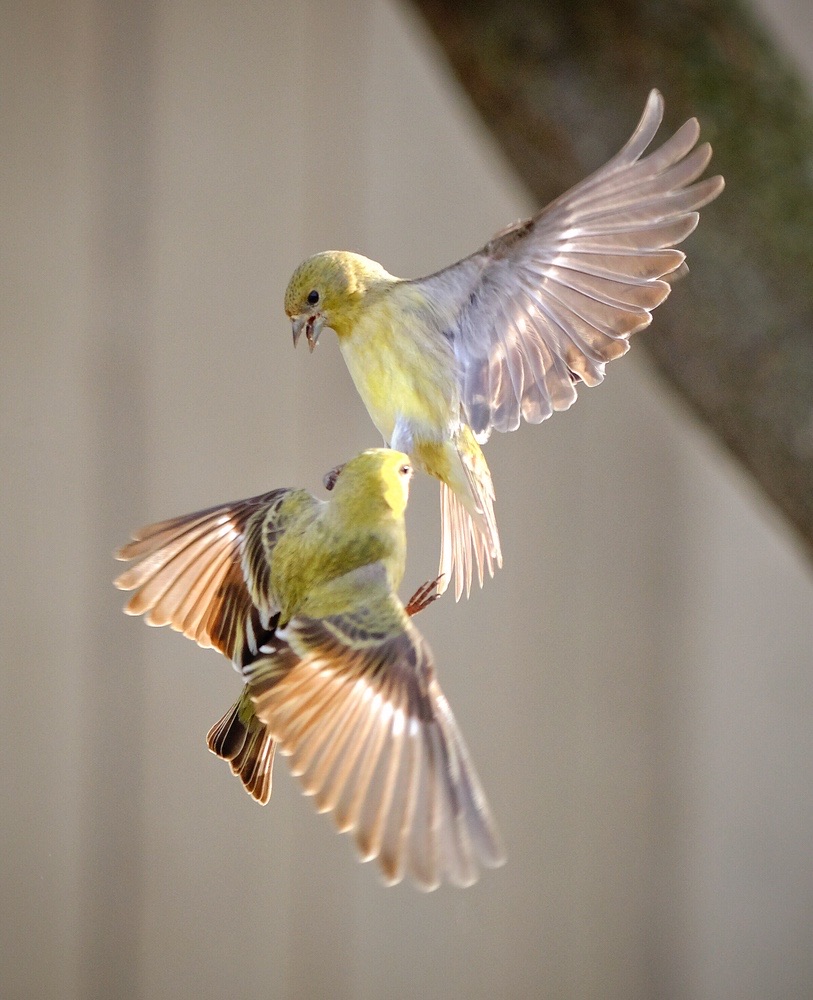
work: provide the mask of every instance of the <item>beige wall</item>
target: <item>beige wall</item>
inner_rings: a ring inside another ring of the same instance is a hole
[[[567,415],[489,443],[507,567],[466,605],[439,604],[420,620],[507,841],[510,862],[469,891],[384,890],[278,765],[273,803],[261,810],[207,751],[202,738],[239,686],[219,657],[121,615],[110,552],[142,522],[286,483],[318,487],[323,471],[376,439],[330,337],[313,357],[292,350],[280,298],[291,269],[305,253],[332,245],[364,250],[397,273],[419,275],[476,247],[495,229],[532,208],[415,24],[391,3],[66,2],[4,5],[0,90],[3,105],[2,452],[3,778],[0,867],[0,996],[7,998],[384,998],[787,998],[813,995],[813,582],[791,539],[750,486],[654,380],[637,351]],[[434,570],[438,536],[434,484],[418,482],[410,519],[410,560],[405,593]],[[772,14],[801,51],[811,52],[813,28],[806,4],[787,1]],[[703,293],[687,279],[674,297]]]

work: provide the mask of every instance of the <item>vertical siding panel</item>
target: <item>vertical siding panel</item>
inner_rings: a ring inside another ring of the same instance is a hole
[[[152,74],[153,7],[149,2],[92,4],[92,124],[89,135],[95,193],[91,251],[93,264],[88,385],[94,432],[91,501],[94,535],[90,554],[91,605],[100,612],[87,616],[94,633],[85,668],[87,696],[82,767],[87,786],[83,803],[85,887],[88,912],[82,956],[85,996],[139,995],[141,980],[140,925],[144,872],[142,777],[146,746],[144,735],[145,697],[141,636],[133,636],[118,612],[120,600],[109,584],[115,569],[110,553],[119,542],[120,517],[134,516],[144,495],[147,466],[145,361],[149,342],[148,220],[150,195],[149,138],[149,103]]]
[[[148,520],[301,481],[303,466],[300,414],[305,405],[281,298],[301,220],[303,186],[300,169],[304,114],[302,91],[304,16],[298,5],[180,2],[158,4],[150,155],[155,180],[150,222],[151,327],[147,429],[150,452]],[[146,633],[143,670],[146,684],[145,851],[151,862],[145,874],[142,931],[145,997],[292,996],[290,914],[299,889],[294,821],[298,792],[278,760],[272,802],[264,809],[251,800],[226,766],[208,753],[203,737],[236,696],[241,684],[225,660],[166,630]]]
[[[303,45],[298,57],[302,71],[304,103],[297,167],[304,188],[301,221],[288,273],[305,255],[328,248],[363,249],[367,238],[365,209],[368,202],[367,123],[369,96],[370,0],[328,4],[314,0],[304,5],[305,25]],[[359,871],[351,837],[335,835],[332,818],[316,816],[311,799],[299,799],[292,814],[292,864],[296,890],[292,899],[290,969],[293,996],[300,1000],[349,1000],[357,995],[354,984],[359,960],[358,937],[365,920],[359,911],[358,880],[375,881],[375,873],[369,865]],[[312,356],[301,343],[297,352],[291,350],[290,327],[285,319],[285,333],[275,350],[294,359],[301,391],[296,419],[300,462],[300,482],[320,491],[323,472],[367,447],[381,443],[351,383],[332,333],[326,333]],[[288,274],[277,290],[279,310]],[[281,780],[292,782],[282,761]]]
[[[417,622],[434,649],[439,677],[463,731],[499,823],[508,841],[509,867],[484,874],[480,883],[464,892],[447,886],[426,897],[407,884],[383,895],[369,878],[360,886],[363,902],[358,961],[359,996],[371,1000],[392,992],[426,998],[505,996],[510,988],[510,969],[523,964],[511,935],[514,922],[522,920],[524,905],[508,898],[517,856],[510,815],[505,807],[514,783],[515,763],[504,750],[517,721],[508,719],[511,645],[510,579],[504,572],[468,601],[456,605],[450,593]],[[363,250],[394,273],[408,277],[428,273],[473,250],[521,210],[523,198],[460,93],[450,83],[421,25],[400,4],[376,3],[372,12],[369,137],[368,240]],[[413,484],[408,521],[409,554],[404,596],[436,570],[440,535],[437,484],[419,475]]]
[[[96,393],[100,316],[94,302],[100,275],[94,250],[99,98],[92,4],[43,2],[9,7],[2,32],[3,176],[4,263],[2,289],[1,443],[4,474],[2,537],[3,734],[5,752],[2,837],[2,966],[0,992],[5,997],[84,997],[96,975],[98,931],[110,899],[108,838],[125,847],[133,843],[118,818],[111,819],[104,808],[110,785],[98,764],[113,743],[113,757],[120,749],[104,714],[109,690],[97,687],[99,646],[114,647],[106,628],[110,535],[105,517],[113,501],[104,493],[105,449]],[[126,943],[106,964],[120,971],[125,984],[135,981],[134,963]],[[134,872],[125,866],[120,879],[129,886]]]

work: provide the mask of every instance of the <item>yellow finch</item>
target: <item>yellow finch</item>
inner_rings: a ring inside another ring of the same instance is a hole
[[[213,646],[231,658],[247,683],[239,700],[209,733],[209,747],[230,762],[250,793],[261,802],[269,800],[274,746],[291,757],[291,768],[321,812],[332,811],[340,831],[353,831],[362,860],[377,858],[386,883],[399,882],[407,871],[422,888],[432,889],[444,880],[463,885],[476,881],[479,865],[496,866],[504,860],[499,838],[477,776],[447,702],[437,682],[431,652],[395,593],[403,577],[406,549],[404,518],[412,467],[407,454],[375,448],[355,457],[334,474],[332,497],[326,502],[304,490],[282,489],[149,526],[116,555],[139,561],[116,580],[117,587],[136,591],[125,609],[155,625],[169,625],[205,646]],[[431,585],[419,591],[409,610],[417,610],[432,597]]]
[[[377,263],[355,253],[328,250],[304,261],[292,276],[285,295],[285,310],[292,321],[295,346],[303,330],[312,351],[324,326],[334,329],[349,371],[377,429],[391,448],[408,453],[418,468],[440,479],[442,532],[440,571],[444,589],[455,570],[457,597],[470,590],[474,563],[482,586],[484,567],[491,573],[503,561],[493,507],[494,493],[490,474],[480,446],[493,430],[512,431],[524,420],[535,424],[574,403],[578,382],[591,386],[603,381],[605,363],[627,352],[629,336],[651,323],[651,312],[671,291],[664,277],[680,269],[685,254],[672,248],[694,231],[698,209],[720,194],[724,180],[718,176],[694,183],[708,164],[712,151],[707,143],[696,147],[700,126],[692,118],[655,151],[643,157],[662,120],[663,100],[653,89],[634,134],[614,158],[532,218],[504,229],[475,254],[418,281],[395,278]]]

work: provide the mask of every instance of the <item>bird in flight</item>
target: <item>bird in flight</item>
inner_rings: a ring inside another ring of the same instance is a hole
[[[405,513],[413,467],[407,455],[387,448],[365,451],[334,472],[330,500],[324,501],[301,489],[280,489],[145,527],[116,554],[120,560],[138,560],[115,580],[120,589],[134,592],[124,610],[154,626],[166,625],[230,658],[245,682],[240,698],[208,733],[209,749],[228,761],[250,794],[263,804],[269,800],[275,747],[279,747],[320,812],[332,812],[340,832],[352,831],[362,861],[376,858],[385,881],[393,885],[408,873],[420,888],[433,889],[444,881],[466,886],[477,880],[480,865],[495,867],[505,861],[500,838],[463,738],[436,678],[433,654],[409,617],[435,598],[434,582],[419,589],[406,609],[397,596],[406,561]]]
[[[644,156],[663,118],[663,98],[653,89],[632,138],[605,165],[533,216],[498,233],[482,249],[428,277],[409,281],[392,276],[377,262],[348,251],[325,251],[307,259],[295,270],[285,293],[285,310],[292,322],[294,346],[303,333],[312,352],[324,327],[333,329],[355,385],[386,445],[410,455],[416,467],[440,480],[442,538],[439,571],[442,591],[454,576],[456,597],[469,592],[475,570],[480,583],[502,563],[491,475],[481,448],[493,430],[511,432],[524,420],[536,424],[575,402],[579,382],[592,387],[603,380],[606,363],[628,351],[630,336],[650,324],[652,311],[670,294],[669,278],[681,269],[686,255],[674,248],[696,228],[699,209],[723,191],[722,176],[699,180],[712,155],[708,142],[698,146],[699,124],[691,118],[657,149]]]

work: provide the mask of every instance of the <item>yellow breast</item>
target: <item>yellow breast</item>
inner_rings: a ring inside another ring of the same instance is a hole
[[[374,423],[387,443],[391,440],[396,421],[400,418],[408,421],[419,433],[422,428],[430,438],[443,434],[456,416],[457,400],[453,356],[442,335],[419,310],[405,310],[402,304],[387,296],[364,309],[350,332],[339,336],[341,350],[356,387]]]

